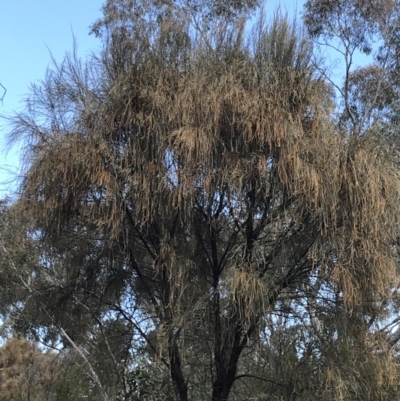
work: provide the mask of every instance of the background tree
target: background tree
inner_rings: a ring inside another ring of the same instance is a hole
[[[22,338],[10,338],[0,349],[0,399],[3,401],[39,401],[47,400],[51,401],[86,400],[94,400],[93,393],[89,387],[89,383],[82,380],[82,372],[75,367],[77,366],[68,364],[67,360],[61,358],[59,354],[52,352],[43,352],[34,344]]]
[[[351,124],[346,129],[351,130],[360,136],[379,123],[381,132],[387,131],[391,133],[392,139],[396,136],[397,131],[398,99],[398,88],[399,20],[399,2],[395,0],[341,1],[308,0],[305,4],[304,22],[311,36],[321,49],[327,47],[334,50],[334,54],[338,56],[344,71],[343,82],[335,82],[331,79],[329,74],[320,69],[323,74],[335,87],[342,106],[337,110],[340,114],[342,123]],[[370,63],[360,67],[355,65],[356,58],[360,55],[369,56]],[[384,123],[386,129],[381,129]]]

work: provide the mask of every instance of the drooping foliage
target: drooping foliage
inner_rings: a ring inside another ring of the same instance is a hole
[[[137,375],[154,378],[153,388],[176,400],[259,400],[391,399],[398,371],[394,353],[381,326],[388,297],[396,281],[395,241],[399,222],[399,176],[397,159],[379,124],[342,123],[353,114],[346,98],[347,116],[334,119],[332,86],[314,62],[312,40],[297,26],[278,14],[268,22],[263,16],[251,29],[246,23],[245,12],[253,3],[234,3],[224,19],[220,3],[178,3],[109,0],[104,7],[104,18],[93,25],[93,32],[103,40],[103,52],[82,65],[72,54],[48,73],[41,85],[34,86],[26,111],[16,116],[10,139],[23,139],[26,170],[17,207],[31,217],[27,238],[38,246],[38,266],[29,275],[25,298],[20,300],[16,330],[71,347],[87,368],[104,399],[158,399]],[[38,306],[42,313],[32,317]]]

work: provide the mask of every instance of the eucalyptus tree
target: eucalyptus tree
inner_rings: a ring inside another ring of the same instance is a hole
[[[104,17],[93,25],[93,31],[103,42],[103,50],[83,65],[71,55],[48,72],[43,83],[34,86],[25,111],[15,116],[10,139],[24,141],[25,174],[18,203],[32,219],[29,236],[40,248],[39,266],[31,276],[25,300],[19,301],[18,330],[31,333],[48,341],[60,341],[73,348],[84,363],[105,400],[117,397],[128,400],[160,397],[160,393],[179,401],[211,399],[215,401],[258,399],[310,400],[331,399],[392,399],[399,369],[384,331],[372,327],[383,318],[384,303],[396,278],[395,242],[399,220],[399,175],[396,156],[376,126],[359,123],[364,133],[354,135],[354,113],[348,97],[344,99],[345,112],[336,120],[332,114],[335,102],[330,81],[315,63],[311,39],[278,13],[269,23],[262,16],[251,31],[245,21],[255,3],[232,2],[227,10],[222,2],[175,2],[110,0],[104,5]],[[159,393],[153,395],[136,376],[151,377]],[[108,368],[99,363],[98,346]],[[349,79],[345,93],[350,93]]]

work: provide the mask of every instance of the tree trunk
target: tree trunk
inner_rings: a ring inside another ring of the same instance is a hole
[[[175,343],[170,345],[169,353],[170,357],[170,372],[177,401],[187,401],[188,399],[187,385],[184,379],[181,367],[181,362],[179,352],[177,347]]]
[[[251,326],[242,339],[243,327],[241,323],[237,322],[234,331],[233,341],[229,361],[225,367],[217,371],[217,377],[213,384],[212,401],[227,401],[236,376],[238,363],[241,354],[247,343],[248,336],[254,328]],[[225,352],[221,348],[220,353]]]

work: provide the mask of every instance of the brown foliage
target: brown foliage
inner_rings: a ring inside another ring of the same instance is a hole
[[[38,349],[35,345],[23,339],[14,338],[7,341],[5,345],[0,348],[0,400],[5,401],[25,400],[30,401],[48,399],[50,393],[55,382],[60,369],[56,355],[52,353],[44,353]]]

